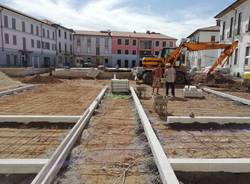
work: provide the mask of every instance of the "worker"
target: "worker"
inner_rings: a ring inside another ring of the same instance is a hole
[[[168,96],[169,92],[169,88],[171,88],[171,92],[173,97],[175,97],[175,86],[176,72],[175,67],[174,69],[173,65],[169,64],[166,64],[165,74],[166,82],[166,96]]]
[[[153,95],[156,87],[156,94],[159,95],[159,90],[161,83],[161,79],[163,74],[162,69],[160,63],[157,68],[152,71],[153,79],[153,83],[152,87],[153,89],[152,93]]]

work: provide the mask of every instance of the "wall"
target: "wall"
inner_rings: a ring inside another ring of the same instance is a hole
[[[222,28],[223,22],[226,22],[225,33],[225,38],[224,40],[220,39],[221,43],[232,43],[233,40],[239,40],[238,51],[238,58],[236,63],[234,63],[235,57],[235,53],[230,59],[228,63],[225,67],[230,68],[233,75],[241,74],[244,72],[244,68],[246,68],[250,66],[250,59],[248,59],[248,63],[249,64],[245,65],[246,53],[246,47],[250,45],[250,32],[246,33],[246,25],[249,24],[250,12],[250,1],[246,1],[246,2],[242,4],[236,8],[237,12],[233,10],[221,18],[221,27],[220,34],[222,37]],[[241,31],[240,35],[235,34],[235,32],[234,32],[232,37],[230,38],[227,37],[227,33],[229,32],[230,28],[230,21],[233,16],[235,22],[235,13],[237,13],[236,18],[236,23],[234,26],[234,30],[238,29],[237,28],[238,16],[241,11],[242,13]]]

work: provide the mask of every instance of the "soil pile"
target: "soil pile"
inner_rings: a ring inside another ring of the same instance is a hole
[[[15,88],[23,85],[22,84],[22,83],[18,81],[14,80],[5,74],[1,72],[0,73],[0,91],[3,91],[11,88]]]
[[[199,74],[196,74],[192,79],[192,83],[194,84],[198,84],[205,85],[211,87],[227,88],[234,89],[241,89],[242,87],[241,83],[230,78],[222,75],[223,74],[218,73],[214,73],[214,74],[208,76],[207,74],[203,73]]]
[[[62,83],[62,80],[56,78],[52,76],[44,76],[37,75],[30,77],[24,77],[26,78],[22,79],[22,82],[26,83],[37,84],[43,84],[58,83]]]

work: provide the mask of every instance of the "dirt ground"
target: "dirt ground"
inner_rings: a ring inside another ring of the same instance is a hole
[[[24,114],[41,115],[81,115],[88,106],[91,103],[108,81],[82,80],[62,80],[62,83],[40,84],[31,90],[26,91],[9,96],[1,97],[0,100],[0,114],[19,114],[26,115]]]
[[[6,123],[1,123],[0,134],[0,159],[7,159],[13,158],[17,159],[34,158],[50,158],[50,157],[66,135],[72,126],[69,126],[68,128],[52,127],[34,127],[30,126],[28,127],[24,125],[19,124],[12,127],[5,127],[4,124]]]
[[[138,129],[139,122],[137,122],[133,108],[132,100],[127,98],[130,96],[113,97],[113,96],[106,97],[97,114],[92,119],[88,127],[82,135],[80,144],[75,147],[68,162],[68,166],[58,177],[54,183],[66,184],[71,183],[98,184],[116,184],[120,183],[129,184],[138,184],[153,183],[157,180],[155,174],[155,166],[151,155],[148,150],[146,138],[142,130]]]
[[[22,85],[22,83],[7,76],[7,75],[0,71],[0,91],[4,91],[9,89],[18,87],[24,85],[23,83]]]
[[[154,112],[151,98],[141,100],[141,101],[152,124],[168,157],[173,158],[248,158],[250,154],[250,126],[244,126],[238,127],[233,126],[225,128],[222,127],[214,129],[214,127],[204,127],[201,125],[196,128],[192,128],[192,125],[186,125],[174,127],[166,124],[166,120]],[[177,92],[178,99],[170,101],[168,105],[169,112],[173,115],[189,116],[191,112],[198,116],[250,116],[250,108],[242,105],[238,105],[230,101],[225,100],[222,98],[206,94],[206,99],[202,100],[192,99],[188,99],[185,101],[182,97],[180,88]],[[148,88],[147,98],[151,95],[151,89]]]
[[[236,104],[235,102],[210,94],[204,92],[205,97],[204,99],[200,99],[184,98],[182,93],[182,89],[177,89],[176,92],[176,97],[178,97],[174,99],[172,98],[171,97],[168,103],[168,112],[170,116],[188,116],[192,113],[196,116],[250,116],[250,107],[242,105]],[[149,97],[144,100],[142,100],[143,105],[149,110],[147,111],[154,113],[153,104],[151,96],[151,91],[152,91],[151,87],[147,87],[147,93],[146,97]],[[160,94],[164,94],[163,89],[162,91],[161,89]]]

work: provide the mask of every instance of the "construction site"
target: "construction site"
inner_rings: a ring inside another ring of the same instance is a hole
[[[185,38],[178,39],[153,31],[140,32],[98,31],[74,30],[48,20],[42,20],[0,4],[0,10],[2,43],[0,51],[0,184],[223,184],[250,184],[250,178],[250,21],[249,14],[250,0],[237,0],[215,16],[216,25],[200,28]],[[101,0],[94,3],[101,3],[99,7],[106,9],[109,4]],[[66,11],[65,16],[71,20],[74,11]],[[54,2],[58,10],[65,4],[49,1],[51,6]],[[114,9],[122,4],[110,2]],[[95,10],[93,2],[86,7]],[[30,32],[24,27],[30,24]],[[26,45],[26,38],[31,44]]]

